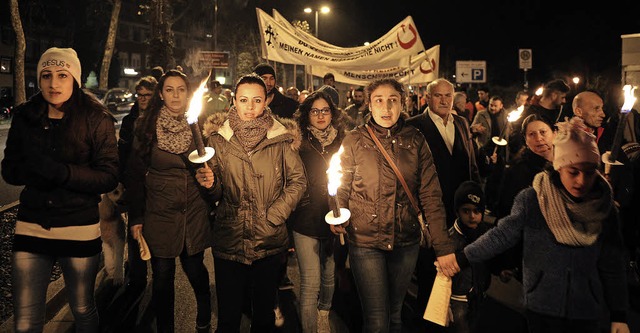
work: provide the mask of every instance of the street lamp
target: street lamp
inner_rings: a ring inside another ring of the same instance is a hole
[[[326,14],[330,12],[330,8],[327,6],[322,6],[319,10],[315,10],[309,7],[305,8],[304,11],[306,13],[310,13],[315,11],[315,36],[318,37],[319,37],[318,28],[318,12],[320,12],[324,14]]]

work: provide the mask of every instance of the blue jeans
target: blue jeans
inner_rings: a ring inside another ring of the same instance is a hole
[[[99,332],[99,318],[94,297],[95,282],[99,267],[100,255],[79,258],[75,257],[57,257],[49,255],[18,251],[13,253],[12,260],[12,274],[14,314],[14,324],[15,332],[43,332],[45,320],[46,294],[50,280],[52,268],[56,260],[59,262],[63,275],[71,310],[75,320],[76,332]]]
[[[318,239],[303,235],[294,231],[293,236],[300,274],[300,316],[303,333],[315,332],[317,328],[317,310],[330,310],[332,302],[335,285],[334,281],[335,269],[335,264],[333,256],[333,244],[334,242],[332,238],[322,239]]]
[[[152,275],[152,305],[156,315],[157,333],[174,332],[175,324],[174,319],[175,297],[175,274],[176,262],[175,258],[165,258],[151,257]],[[197,314],[196,315],[196,325],[200,327],[204,327],[211,324],[211,295],[209,283],[209,275],[208,270],[204,264],[204,251],[189,256],[185,248],[179,256],[182,268],[189,281],[191,286],[195,293]]]
[[[401,314],[403,302],[418,258],[419,244],[403,247],[395,247],[391,252],[378,249],[350,246],[349,253],[349,261],[362,306],[363,318],[363,332],[401,332],[402,325]]]

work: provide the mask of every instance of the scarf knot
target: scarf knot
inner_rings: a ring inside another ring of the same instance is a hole
[[[244,148],[245,152],[250,152],[265,138],[268,130],[273,126],[274,120],[271,114],[271,110],[265,106],[263,113],[259,116],[257,118],[245,121],[241,120],[234,105],[229,112],[229,124],[234,133],[237,137]]]

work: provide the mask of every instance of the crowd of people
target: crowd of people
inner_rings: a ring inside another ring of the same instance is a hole
[[[125,293],[140,294],[148,285],[147,262],[141,259],[137,244],[147,242],[150,253],[152,305],[158,332],[174,332],[176,257],[196,296],[196,332],[212,331],[212,293],[204,253],[210,247],[215,268],[216,332],[239,332],[243,313],[250,308],[251,332],[274,332],[285,320],[280,309],[280,292],[287,288],[287,260],[295,253],[300,274],[299,315],[302,332],[331,332],[329,317],[338,284],[343,283],[346,259],[360,304],[363,332],[402,332],[403,304],[414,274],[417,280],[416,314],[424,313],[437,274],[451,279],[451,323],[446,327],[423,322],[429,332],[482,332],[485,302],[492,275],[521,282],[522,318],[529,332],[629,332],[629,269],[637,269],[638,215],[632,212],[638,200],[638,111],[631,111],[620,147],[612,146],[617,123],[606,124],[603,98],[595,91],[580,92],[572,99],[573,114],[562,114],[570,88],[561,79],[547,82],[541,97],[518,91],[514,108],[523,106],[523,113],[517,121],[508,120],[504,99],[482,87],[474,104],[449,81],[441,77],[428,84],[422,100],[394,78],[377,80],[351,91],[350,104],[343,111],[333,75],[326,74],[319,89],[301,92],[293,86],[281,94],[274,68],[266,62],[256,65],[251,73],[241,75],[227,95],[219,81],[209,80],[202,116],[198,120],[203,133],[193,133],[185,115],[193,92],[188,77],[177,68],[141,78],[135,86],[137,102],[123,121],[117,140],[114,117],[95,98],[81,89],[81,66],[74,49],[52,48],[43,53],[38,64],[39,93],[16,109],[2,162],[2,177],[11,185],[24,185],[13,244],[12,277],[16,332],[42,332],[45,319],[45,296],[53,262],[60,262],[77,331],[98,333],[100,324],[94,294],[101,249],[98,207],[100,196],[122,183],[127,194],[129,254]],[[329,197],[327,168],[335,154],[340,154],[342,178],[334,198]],[[192,163],[188,157],[201,141],[216,152],[208,162]],[[325,214],[341,207],[349,209],[351,218],[340,224],[327,224]],[[623,166],[602,163],[602,153],[618,148]],[[427,232],[430,242],[422,244]],[[602,317],[608,315],[605,329]]]

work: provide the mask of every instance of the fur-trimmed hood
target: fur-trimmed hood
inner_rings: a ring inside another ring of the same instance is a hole
[[[274,123],[267,133],[267,138],[272,138],[279,135],[288,134],[292,136],[291,146],[295,151],[299,150],[301,144],[302,136],[298,123],[292,119],[286,118],[282,118],[272,114],[274,119]],[[229,125],[228,114],[223,112],[211,114],[205,121],[203,125],[203,133],[206,139],[217,133],[221,135],[228,140],[233,136],[233,131]]]

